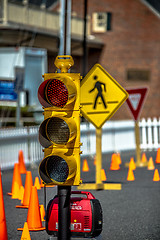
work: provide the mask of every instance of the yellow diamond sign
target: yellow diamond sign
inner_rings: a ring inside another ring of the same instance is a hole
[[[113,115],[118,109],[125,101],[128,97],[128,93],[122,87],[119,83],[110,76],[100,64],[95,64],[93,67],[84,78],[81,83],[81,111],[84,117],[90,121],[97,128],[101,128],[104,123],[113,116]]]

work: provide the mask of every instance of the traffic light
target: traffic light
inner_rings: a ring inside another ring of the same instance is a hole
[[[74,64],[73,60],[71,56],[66,55],[64,56],[57,56],[54,63],[57,68],[62,71],[59,73],[48,73],[44,74],[44,80],[39,87],[38,92],[38,98],[43,107],[44,111],[44,120],[40,126],[39,131],[39,140],[40,144],[44,147],[44,158],[41,162],[39,168],[39,173],[41,178],[46,184],[63,185],[68,185],[68,186],[80,184],[80,73],[68,73],[69,68]]]

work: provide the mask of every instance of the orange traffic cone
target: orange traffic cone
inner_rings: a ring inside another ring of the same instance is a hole
[[[29,204],[30,197],[31,191],[31,189],[33,185],[32,176],[31,171],[27,171],[25,183],[24,194],[23,198],[22,205],[19,205],[15,207],[18,208],[28,208]]]
[[[154,158],[150,157],[148,162],[148,166],[147,169],[150,170],[154,170],[155,168],[153,161],[153,159]]]
[[[118,157],[117,159],[117,154],[113,153],[111,159],[110,171],[111,170],[119,170],[120,169],[119,162]]]
[[[105,171],[104,169],[101,169],[101,179],[102,181],[106,181],[107,180],[106,176]]]
[[[147,162],[147,158],[145,153],[143,153],[142,156],[141,161],[142,163],[146,163]]]
[[[8,240],[7,231],[6,219],[5,214],[4,202],[3,195],[2,182],[1,173],[1,169],[0,171],[0,239],[3,240]]]
[[[153,181],[160,181],[160,177],[159,174],[158,169],[155,169],[153,179]]]
[[[14,182],[13,192],[11,198],[14,199],[19,199],[19,194],[20,190],[19,186],[17,182]]]
[[[38,197],[37,189],[34,185],[33,187],[32,185],[30,198],[28,211],[27,218],[28,227],[29,231],[38,231],[45,230],[45,227],[42,226],[41,216],[40,213],[40,209]],[[17,230],[22,230],[22,228],[18,228]]]
[[[155,163],[158,163],[159,165],[160,161],[160,148],[158,148],[157,152],[156,159]]]
[[[35,178],[34,186],[36,186],[37,190],[40,190],[41,188],[40,181],[39,183],[39,179],[40,178],[36,177]]]
[[[8,195],[12,195],[14,191],[15,194],[15,188],[14,190],[15,184],[14,183],[16,182],[18,184],[19,188],[22,186],[22,182],[20,173],[19,169],[19,165],[20,164],[16,163],[14,165],[13,175],[12,184],[11,193],[8,193]]]
[[[127,177],[127,181],[134,181],[135,179],[133,171],[131,168],[129,168]]]
[[[134,158],[132,157],[131,156],[129,164],[129,168],[132,168],[130,169],[135,170],[136,169],[136,165],[134,161]]]
[[[41,221],[45,221],[45,211],[43,203],[41,206],[40,204],[40,209]]]
[[[28,226],[29,230],[34,231],[44,230],[46,228],[42,226],[41,216],[40,213],[40,209],[38,197],[37,188],[34,186],[32,186],[31,195],[29,205],[27,219]]]
[[[22,185],[19,190],[19,195],[18,199],[22,201],[23,201],[24,193],[24,187]]]
[[[29,231],[27,222],[24,223],[23,231],[21,236],[21,240],[31,240],[30,234]]]
[[[119,166],[121,163],[122,165],[122,161],[121,158],[120,153],[117,153],[117,158]]]
[[[89,170],[89,168],[88,163],[86,159],[84,159],[83,164],[82,171],[84,172],[88,172]]]
[[[26,169],[24,161],[24,157],[22,149],[21,151],[20,149],[18,158],[19,166],[20,174],[25,174],[27,172]]]

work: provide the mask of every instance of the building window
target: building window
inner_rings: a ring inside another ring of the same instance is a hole
[[[141,70],[137,69],[139,70],[135,69],[128,69],[127,72],[127,80],[132,81],[149,81],[150,79],[150,71],[148,70]]]
[[[93,13],[92,18],[92,31],[95,32],[103,33],[107,31],[110,31],[111,29],[111,18],[112,14],[109,12],[95,12],[97,13]]]

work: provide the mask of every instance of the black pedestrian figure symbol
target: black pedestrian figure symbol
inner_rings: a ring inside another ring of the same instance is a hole
[[[90,93],[96,89],[97,89],[98,92],[96,97],[95,100],[93,108],[96,109],[97,101],[99,97],[100,97],[103,103],[105,109],[106,108],[107,108],[104,98],[102,94],[103,90],[102,91],[102,86],[104,86],[104,90],[106,93],[106,88],[105,84],[99,81],[96,81],[96,82],[93,89],[92,89],[88,92]],[[96,80],[97,80],[98,77],[96,75],[93,77],[95,81]]]

